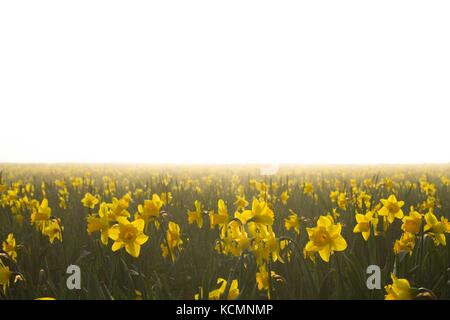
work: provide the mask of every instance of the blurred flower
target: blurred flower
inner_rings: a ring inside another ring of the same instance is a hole
[[[271,299],[270,292],[270,278],[274,279],[278,279],[281,277],[278,275],[273,271],[271,271],[270,276],[269,278],[269,273],[265,264],[259,266],[259,270],[256,274],[256,280],[257,286],[259,291],[266,291],[269,299]]]
[[[224,201],[221,199],[218,200],[218,212],[216,215],[213,210],[209,215],[210,217],[210,224],[211,228],[213,228],[218,225],[220,228],[224,226],[228,223],[229,219],[228,211]]]
[[[238,211],[240,210],[244,210],[249,204],[248,200],[247,202],[244,195],[238,195],[236,196],[236,200],[233,204],[237,206],[236,210]]]
[[[387,294],[385,296],[385,300],[412,300],[413,296],[411,288],[408,280],[406,279],[400,279],[396,277],[392,272],[391,274],[392,284],[385,286],[385,290]]]
[[[227,297],[223,297],[224,294],[227,287],[227,282],[226,280],[222,278],[218,278],[217,283],[219,286],[219,288],[214,290],[209,293],[208,298],[210,300],[217,300],[221,299],[232,300],[236,299],[239,294],[238,281],[239,280],[232,280],[231,284],[229,288],[228,295]],[[195,300],[199,300],[199,298],[204,298],[199,296],[199,294],[195,294]]]
[[[8,234],[7,238],[2,244],[2,248],[5,253],[14,261],[16,262],[17,261],[16,242],[16,241],[13,234],[11,233],[9,234]]]
[[[400,240],[396,240],[394,244],[394,248],[393,249],[395,254],[397,254],[403,251],[409,252],[410,256],[411,255],[415,246],[415,235],[411,233],[407,232],[404,232],[401,237]]]
[[[347,197],[345,192],[341,192],[343,193],[340,193],[337,199],[337,203],[339,208],[343,210],[346,210],[347,208]]]
[[[331,191],[330,194],[330,199],[332,203],[336,203],[339,195],[339,191],[337,190],[335,191]]]
[[[51,244],[53,244],[54,240],[57,239],[61,242],[62,242],[62,230],[59,221],[55,219],[53,219],[47,223],[43,229],[42,233],[48,237]]]
[[[289,200],[289,195],[287,191],[283,191],[285,192],[282,192],[280,196],[280,200],[283,205],[286,205],[287,203],[288,198]]]
[[[1,260],[0,261],[0,286],[4,287],[3,288],[4,293],[6,294],[6,290],[10,283],[10,279],[13,273],[10,271],[9,267],[5,266]]]
[[[104,245],[108,245],[109,231],[110,226],[109,217],[109,209],[107,203],[102,202],[98,213],[98,217],[94,215],[89,215],[87,218],[87,231],[89,235],[95,232],[100,231],[101,235],[101,241]]]
[[[46,221],[50,219],[52,210],[51,209],[48,205],[48,201],[45,197],[37,208],[33,206],[33,211],[31,215],[31,220],[32,224],[36,224],[40,225],[41,223]]]
[[[314,193],[314,188],[312,184],[313,183],[306,182],[308,183],[305,183],[303,190],[304,194],[311,195]]]
[[[172,194],[171,192],[163,192],[160,197],[162,202],[163,202],[164,205],[168,205],[172,200],[173,199]]]
[[[194,204],[195,208],[195,211],[192,211],[188,210],[188,223],[191,224],[195,222],[196,222],[198,227],[201,228],[202,228],[203,224],[203,206],[200,201],[196,200],[195,200]]]
[[[85,207],[93,209],[95,206],[95,205],[99,203],[99,202],[98,198],[92,195],[93,194],[89,193],[90,192],[86,193],[84,197],[81,201],[82,202],[84,207]]]
[[[170,252],[170,254],[172,261],[175,261],[175,250],[181,250],[183,242],[181,239],[180,234],[180,226],[174,222],[170,221],[168,224],[168,227],[166,235],[167,245],[163,243],[161,246],[163,252],[162,253],[165,258]]]
[[[300,224],[298,216],[295,212],[290,209],[291,210],[289,210],[291,214],[288,216],[289,217],[284,219],[284,223],[286,230],[294,229],[294,231],[298,234],[300,233],[299,226],[300,228]]]

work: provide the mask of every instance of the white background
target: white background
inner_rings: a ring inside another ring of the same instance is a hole
[[[0,162],[175,162],[219,163],[242,162],[323,163],[380,163],[449,162],[450,56],[450,1],[262,1],[231,0],[223,1],[83,1],[14,1],[0,1]]]

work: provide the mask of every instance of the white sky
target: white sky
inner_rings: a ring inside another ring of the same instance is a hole
[[[361,1],[254,1],[238,0],[216,1],[113,1],[84,0],[28,1],[0,1],[0,162],[207,162],[342,163],[450,162],[450,1]]]

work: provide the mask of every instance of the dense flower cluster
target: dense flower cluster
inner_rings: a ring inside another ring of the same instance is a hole
[[[382,265],[385,292],[374,295],[367,288],[366,296],[390,299],[413,299],[419,294],[418,287],[429,287],[438,290],[431,296],[448,298],[438,282],[448,266],[446,234],[450,232],[448,217],[450,207],[448,167],[418,168],[375,168],[352,170],[344,168],[288,168],[274,176],[261,176],[253,167],[235,168],[177,168],[63,167],[53,166],[31,167],[9,165],[0,178],[0,298],[37,298],[30,289],[40,285],[40,292],[50,296],[65,297],[56,287],[50,270],[58,270],[57,277],[63,277],[64,266],[72,261],[80,263],[94,289],[86,287],[87,297],[106,298],[185,298],[206,299],[267,298],[281,297],[288,298],[357,298],[364,283],[360,278],[369,264]],[[341,293],[329,283],[338,281],[349,290]],[[330,293],[325,296],[327,286],[331,286]]]

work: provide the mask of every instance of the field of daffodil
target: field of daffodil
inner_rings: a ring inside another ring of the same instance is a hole
[[[445,241],[450,229],[450,166],[283,166],[275,175],[262,175],[257,166],[31,165],[0,165],[0,299],[315,299],[449,299],[449,249]],[[67,268],[71,265],[79,266],[81,273],[81,289],[71,290],[67,286]],[[381,283],[379,289],[367,287],[367,268],[372,265],[379,266]]]

